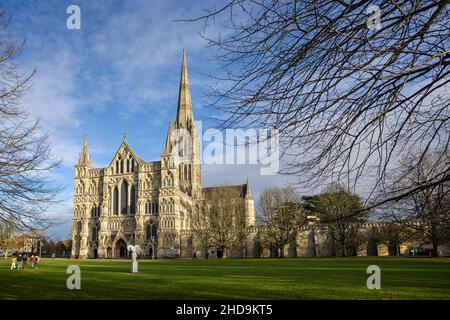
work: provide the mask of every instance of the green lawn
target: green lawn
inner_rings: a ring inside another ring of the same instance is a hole
[[[0,257],[0,299],[450,299],[450,259],[366,257],[356,258],[309,258],[285,259],[157,260],[139,260],[139,274],[130,274],[131,260],[61,260],[41,259],[39,270],[9,270],[9,261]],[[366,286],[366,268],[373,263],[381,268],[381,290],[369,290]],[[67,277],[66,268],[73,263],[81,268],[81,290],[68,290],[66,286]]]

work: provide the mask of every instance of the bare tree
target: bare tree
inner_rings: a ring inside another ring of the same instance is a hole
[[[223,185],[213,189],[211,193],[206,200],[202,210],[192,216],[191,221],[191,227],[196,238],[199,239],[202,245],[207,248],[215,248],[218,252],[218,256],[223,255],[225,256],[230,254],[235,250],[239,252],[243,250],[249,231],[246,221],[244,200],[241,196],[240,190],[235,186]]]
[[[5,258],[7,258],[8,254],[8,250],[13,248],[14,244],[14,237],[17,230],[16,229],[16,225],[12,219],[10,219],[6,221],[0,221],[0,247],[3,251]]]
[[[206,254],[208,250],[211,245],[211,234],[212,230],[210,224],[210,220],[206,214],[205,215],[204,206],[199,205],[191,208],[190,223],[191,232],[192,232],[195,244],[196,247],[200,246],[202,252],[207,256]]]
[[[387,218],[392,219],[402,224],[415,231],[423,242],[431,243],[433,248],[432,251],[433,256],[438,256],[438,246],[443,243],[450,240],[450,182],[446,181],[436,185],[431,185],[396,202],[389,204],[385,209],[385,214]],[[390,191],[392,194],[401,193],[405,186],[416,185],[420,185],[440,172],[447,170],[447,167],[450,162],[450,153],[446,151],[429,154],[422,159],[419,165],[414,157],[405,158],[402,162],[404,166],[399,169],[397,182]]]
[[[413,230],[407,226],[399,223],[395,221],[392,221],[379,228],[378,233],[378,238],[379,242],[385,244],[388,248],[388,252],[389,256],[396,256],[400,254],[399,247],[407,241],[414,239],[414,234]]]
[[[265,189],[260,196],[260,205],[261,209],[260,224],[264,229],[264,238],[271,249],[276,249],[277,257],[284,257],[284,247],[296,241],[297,234],[301,227],[307,223],[307,218],[303,210],[303,206],[300,198],[295,189],[291,187],[285,188],[275,188]]]
[[[0,221],[13,221],[16,228],[27,229],[47,226],[51,220],[46,219],[45,212],[47,205],[54,202],[60,189],[49,181],[47,173],[58,165],[58,161],[54,160],[51,155],[47,136],[39,133],[38,121],[33,121],[21,104],[21,98],[30,86],[30,80],[34,73],[27,76],[22,75],[15,60],[25,43],[18,40],[12,36],[9,24],[1,11],[0,14]]]
[[[418,146],[423,152],[416,160],[417,166],[428,153],[441,148],[448,148],[450,127],[449,92],[450,34],[447,29],[450,24],[449,0],[354,1],[338,0],[265,0],[257,1],[229,0],[223,6],[200,17],[183,21],[204,21],[206,28],[212,20],[226,25],[225,33],[217,36],[204,35],[211,47],[217,49],[217,58],[222,64],[224,73],[213,77],[218,85],[212,84],[214,100],[211,106],[220,113],[219,119],[224,127],[239,125],[276,128],[280,132],[285,167],[282,172],[296,175],[301,183],[311,186],[331,181],[345,181],[349,186],[371,177],[370,185],[373,189],[390,187],[385,183],[399,156],[413,154]],[[389,197],[381,201],[392,201],[449,179],[448,166],[417,185],[411,185],[393,199]],[[368,201],[366,209],[378,205],[376,201]],[[379,25],[375,20],[378,12],[380,18]]]

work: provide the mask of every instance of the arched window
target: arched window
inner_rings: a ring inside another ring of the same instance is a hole
[[[152,230],[150,229],[152,229],[150,225],[147,225],[146,230],[146,239],[149,240],[150,240],[152,235],[151,232]]]
[[[134,172],[134,161],[135,160],[131,159],[131,172]]]
[[[135,214],[136,210],[135,211],[136,203],[136,194],[134,185],[131,186],[130,197],[130,214]]]
[[[122,183],[121,188],[121,199],[120,203],[121,211],[122,214],[127,214],[128,200],[128,184],[126,180],[125,179]]]
[[[127,159],[126,167],[126,171],[129,172],[130,172],[130,161],[131,160]]]
[[[116,185],[114,189],[113,210],[113,214],[118,215],[119,211],[119,195],[117,186]]]
[[[93,227],[92,232],[92,241],[96,241],[98,240],[97,235],[98,235],[97,230],[97,228],[95,227]]]
[[[116,160],[116,174],[120,173],[119,172],[119,162],[120,161]]]
[[[187,168],[187,164],[185,164],[184,167],[184,180],[187,180],[187,175],[188,171]]]
[[[124,163],[123,159],[121,160],[120,161],[120,173],[123,173],[124,171]]]
[[[191,166],[191,164],[189,164],[188,167],[188,177],[189,181],[192,181],[192,173],[191,169],[192,171]]]

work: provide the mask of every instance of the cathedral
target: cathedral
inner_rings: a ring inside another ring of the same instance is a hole
[[[166,140],[159,161],[145,161],[137,155],[128,142],[125,134],[122,142],[109,165],[103,168],[94,168],[90,159],[86,135],[75,171],[74,210],[72,232],[72,258],[124,258],[128,256],[127,245],[140,245],[142,256],[149,258],[168,258],[200,256],[205,254],[198,247],[190,229],[191,215],[216,187],[202,188],[202,170],[199,138],[196,129],[193,113],[185,50],[183,54],[177,111],[175,121],[169,124]],[[249,228],[255,228],[255,215],[254,202],[248,181],[245,184],[234,186],[245,201],[244,212],[246,224]],[[245,255],[251,256],[252,249],[246,250]],[[209,254],[214,255],[214,247]]]

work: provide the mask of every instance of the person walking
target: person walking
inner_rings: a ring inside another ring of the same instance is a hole
[[[21,254],[19,254],[17,258],[17,269],[22,269],[23,258]]]
[[[38,263],[40,260],[39,256],[36,255],[35,258],[35,269],[39,268],[38,267]]]
[[[14,254],[11,259],[11,270],[16,269],[17,259],[17,258]]]
[[[22,257],[23,262],[22,267],[24,269],[26,269],[27,263],[28,258],[26,252]]]
[[[31,269],[34,269],[35,267],[35,257],[33,254],[30,258]]]

